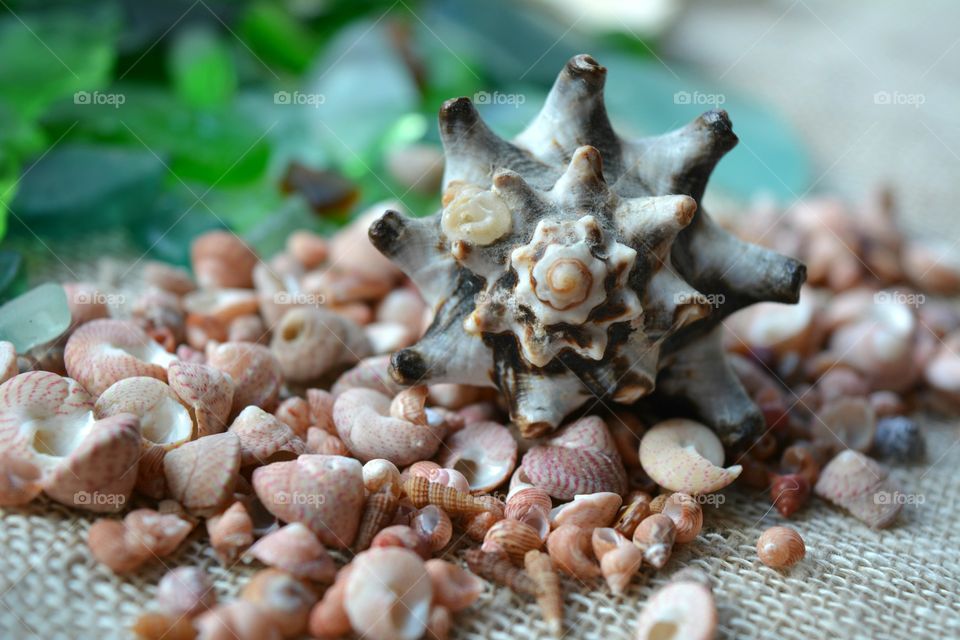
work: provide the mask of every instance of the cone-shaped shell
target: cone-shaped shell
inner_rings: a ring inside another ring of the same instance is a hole
[[[484,502],[468,494],[440,484],[431,482],[420,476],[409,476],[402,487],[408,498],[418,509],[430,504],[435,505],[453,515],[462,515],[480,513],[489,510]]]

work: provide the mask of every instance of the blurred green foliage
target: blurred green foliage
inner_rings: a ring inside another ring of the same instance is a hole
[[[206,229],[228,226],[245,235],[262,251],[274,250],[287,232],[296,227],[330,228],[343,222],[350,211],[311,212],[301,197],[280,192],[279,180],[292,161],[342,174],[359,185],[358,208],[385,198],[399,199],[418,216],[434,211],[440,196],[423,196],[396,183],[384,168],[384,152],[418,141],[439,142],[434,116],[440,103],[449,97],[496,91],[524,95],[523,103],[480,107],[492,128],[505,135],[517,134],[537,110],[561,65],[573,54],[588,50],[610,68],[608,101],[612,117],[623,130],[646,135],[679,126],[710,106],[676,104],[675,92],[706,85],[673,62],[669,72],[651,53],[657,46],[613,29],[608,37],[586,37],[546,12],[543,6],[510,1],[408,0],[389,2],[346,0],[171,0],[156,3],[133,0],[9,0],[0,14],[0,197],[0,212],[11,211],[11,233],[54,237],[112,228],[126,229],[134,246],[164,259],[185,263],[190,237]],[[759,187],[801,191],[807,179],[806,159],[785,125],[765,109],[724,92],[737,129],[751,149],[737,149],[721,166],[715,184],[744,196]],[[0,214],[0,238],[7,230],[6,216]]]

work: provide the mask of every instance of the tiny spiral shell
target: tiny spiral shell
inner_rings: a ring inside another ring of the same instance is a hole
[[[502,551],[516,564],[521,564],[527,551],[541,548],[543,541],[539,532],[531,526],[518,520],[505,519],[497,522],[488,530],[483,543],[482,550],[491,552]]]
[[[645,561],[655,568],[659,569],[663,567],[669,559],[676,536],[676,528],[673,521],[668,516],[658,513],[648,517],[637,526],[633,536],[633,541],[643,552]]]
[[[676,526],[676,543],[687,543],[695,539],[701,530],[703,522],[703,513],[699,503],[691,496],[680,492],[670,495],[664,504],[661,513],[671,518]]]
[[[651,496],[644,492],[637,492],[630,497],[625,505],[620,509],[613,528],[623,535],[628,538],[632,537],[633,533],[640,522],[650,514],[650,504],[652,500]]]
[[[402,420],[423,426],[427,425],[427,415],[425,411],[425,404],[428,392],[427,386],[416,386],[408,389],[405,389],[396,395],[391,402],[389,409],[390,416]]]
[[[554,636],[560,637],[562,633],[563,609],[563,600],[559,576],[555,570],[549,556],[539,550],[533,549],[527,552],[524,557],[524,564],[527,572],[538,587],[537,599],[545,622]]]
[[[805,545],[803,539],[797,531],[789,527],[775,526],[764,531],[760,536],[757,543],[757,551],[759,559],[766,565],[773,568],[787,568],[802,560],[805,555]]]
[[[771,501],[784,518],[789,518],[809,500],[811,492],[811,488],[807,477],[801,473],[792,473],[783,475],[772,474],[772,479],[770,489]]]
[[[360,522],[356,539],[354,545],[354,552],[365,551],[370,545],[375,535],[394,520],[400,501],[393,491],[391,483],[387,483],[378,491],[369,496]]]
[[[559,527],[550,534],[547,540],[547,549],[551,558],[559,570],[581,580],[588,580],[599,576],[601,572],[593,553],[591,537],[591,532],[571,523]]]
[[[666,501],[670,497],[671,493],[664,493],[656,496],[652,499],[649,505],[649,510],[650,514],[656,514],[661,513]]]
[[[429,504],[433,504],[453,515],[458,515],[484,512],[488,508],[486,504],[471,495],[446,486],[431,482],[423,477],[410,475],[404,483],[404,490],[410,500],[416,508],[421,508]]]
[[[442,549],[450,542],[453,532],[453,524],[446,512],[434,505],[427,505],[413,514],[409,525],[419,536],[425,540],[432,552],[436,552]]]
[[[470,570],[481,577],[509,588],[514,592],[525,595],[536,596],[539,592],[539,587],[527,572],[518,568],[502,553],[489,553],[477,548],[473,548],[465,551],[464,558]]]

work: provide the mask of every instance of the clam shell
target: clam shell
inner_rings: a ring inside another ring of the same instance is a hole
[[[264,564],[284,571],[299,578],[318,582],[333,583],[337,570],[333,559],[314,533],[301,523],[297,522],[287,525],[255,542],[246,553]]]
[[[491,491],[505,482],[513,472],[517,460],[518,448],[516,441],[507,428],[494,422],[484,421],[472,423],[448,436],[445,441],[438,458],[440,465],[461,472],[468,480],[471,492],[484,492]]]
[[[643,469],[657,484],[671,490],[696,495],[715,492],[733,482],[743,470],[737,465],[722,469],[723,447],[719,439],[709,428],[693,421],[684,419],[671,419],[658,424],[645,433],[640,443],[640,458]]]
[[[239,438],[241,447],[241,462],[242,466],[267,464],[271,462],[294,459],[305,451],[304,443],[293,430],[274,416],[255,406],[248,406],[239,414],[228,430]]]
[[[358,634],[381,640],[412,640],[420,637],[427,627],[433,594],[432,582],[421,558],[409,550],[395,547],[371,549],[358,554],[352,562],[352,570],[347,579],[344,602],[346,612],[353,628]]]
[[[353,543],[359,525],[364,498],[364,489],[361,464],[356,460],[339,456],[311,455],[301,456],[295,461],[273,463],[254,470],[252,483],[257,495],[266,508],[284,522],[301,522],[317,534],[322,543],[328,547],[347,548]]]
[[[626,473],[616,450],[616,446],[603,420],[594,415],[581,419],[560,430],[543,444],[531,448],[523,457],[521,464],[524,473],[531,483],[544,489],[553,497],[562,500],[571,500],[576,495],[602,492],[625,493],[627,486]]]
[[[238,478],[241,458],[239,437],[230,432],[207,436],[185,444],[170,452],[164,457],[164,471],[170,495],[192,513],[202,516],[218,514],[229,502]]]
[[[168,378],[170,386],[183,402],[193,410],[197,428],[197,438],[223,432],[226,428],[235,393],[234,383],[229,375],[212,366],[196,363],[177,361],[168,366]]]

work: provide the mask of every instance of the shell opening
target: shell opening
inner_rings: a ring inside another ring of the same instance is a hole
[[[648,640],[673,640],[678,637],[679,626],[674,621],[658,621],[652,627],[648,636],[647,635]]]
[[[140,418],[141,436],[146,440],[158,444],[169,444],[188,439],[192,435],[193,423],[188,410],[174,398],[164,397]]]
[[[27,427],[34,430],[33,437],[30,442],[31,447],[38,455],[38,460],[41,464],[45,463],[50,464],[55,463],[60,458],[66,457],[77,448],[89,432],[95,421],[93,412],[88,412],[82,416],[73,415],[52,417],[41,421],[28,423]]]
[[[177,360],[176,356],[166,351],[157,343],[150,341],[149,343],[133,345],[118,345],[110,344],[106,345],[106,351],[108,356],[117,356],[128,355],[144,362],[157,365],[166,368],[173,362]]]

